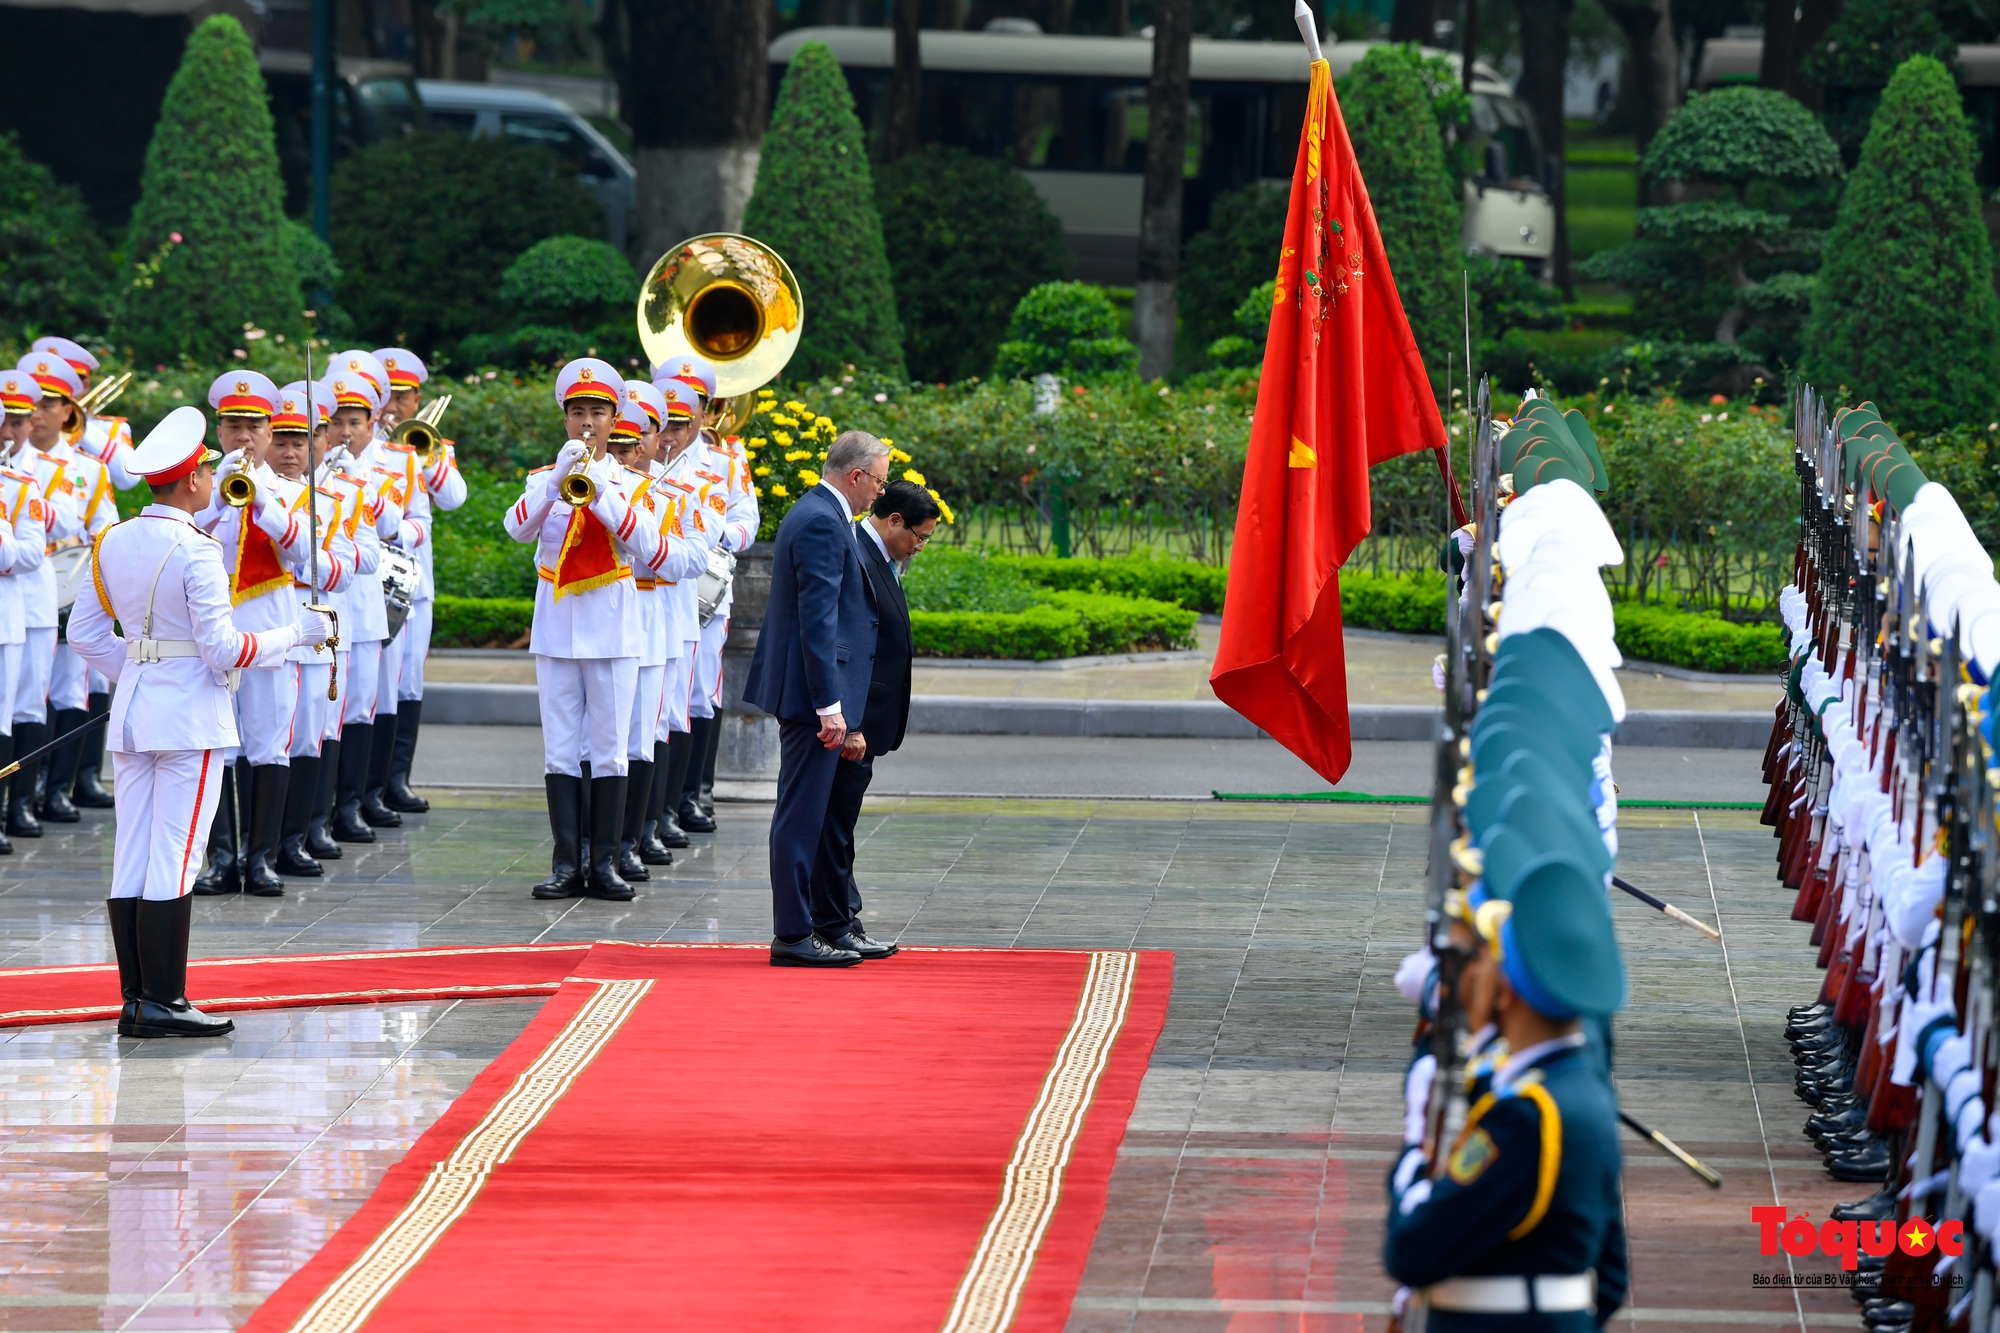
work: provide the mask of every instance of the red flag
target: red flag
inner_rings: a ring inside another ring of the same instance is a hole
[[[1425,369],[1391,277],[1384,248],[1324,60],[1313,61],[1305,125],[1297,159],[1235,535],[1220,645],[1211,679],[1216,695],[1334,783],[1347,771],[1351,751],[1337,570],[1371,528],[1368,467],[1418,449],[1436,449],[1443,463],[1446,437]]]

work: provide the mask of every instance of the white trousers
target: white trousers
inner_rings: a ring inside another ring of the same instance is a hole
[[[652,761],[654,739],[660,720],[667,666],[641,666],[638,672],[627,742],[627,760]]]
[[[689,709],[693,655],[691,651],[683,651],[682,655],[669,660],[664,669],[661,712],[656,727],[654,739],[658,742],[667,742],[673,732],[689,732]],[[683,645],[684,650],[692,645]]]
[[[537,655],[535,659],[547,773],[580,776],[582,761],[590,761],[593,778],[626,775],[627,740],[639,672],[639,658],[575,659]]]
[[[11,702],[17,692],[19,676],[23,666],[26,645],[22,642],[0,645],[0,698]],[[0,714],[5,714],[4,721],[0,721],[0,735],[12,736],[12,708],[0,709]]]
[[[13,722],[42,722],[47,716],[49,690],[57,643],[57,630],[53,627],[27,629],[21,666],[13,694]]]
[[[200,869],[210,826],[217,811],[224,760],[220,750],[114,752],[115,835],[110,897],[173,900],[186,894]]]
[[[327,698],[328,674],[332,663],[323,661],[289,664],[298,672],[294,719],[292,724],[290,744],[287,748],[288,757],[316,757],[320,755],[323,742],[338,716],[338,703]]]
[[[51,711],[65,709],[86,710],[90,693],[109,693],[109,683],[102,674],[88,667],[66,643],[60,643],[55,654],[49,691],[49,707]]]
[[[326,728],[323,734],[323,740],[337,740],[344,722],[349,689],[350,673],[350,653],[344,649],[337,652],[336,697],[325,705]]]
[[[344,707],[342,718],[345,723],[372,724],[381,674],[383,640],[354,643],[343,657],[341,691]]]
[[[397,709],[399,685],[407,641],[407,625],[392,639],[382,641],[375,706],[376,714],[394,714]]]
[[[428,599],[414,603],[399,637],[404,644],[396,697],[398,703],[423,699],[424,673],[433,632],[434,616],[434,601]]]
[[[242,670],[239,677],[239,686],[233,700],[240,741],[240,753],[254,765],[287,765],[292,748],[300,689],[300,664],[283,661],[274,667]]]
[[[721,652],[728,633],[728,617],[717,615],[701,632],[694,651],[693,686],[690,701],[690,715],[697,718],[710,718],[719,710],[721,691]]]

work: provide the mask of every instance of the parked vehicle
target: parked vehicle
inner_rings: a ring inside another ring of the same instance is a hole
[[[1149,38],[1043,35],[1016,20],[1005,31],[921,33],[924,139],[1012,162],[1032,182],[1064,224],[1079,279],[1129,285],[1136,277],[1152,47]],[[1252,180],[1290,181],[1305,109],[1309,68],[1298,42],[1238,42],[1196,39],[1192,44],[1184,235],[1204,227],[1215,196]],[[1472,131],[1481,172],[1464,182],[1466,247],[1524,259],[1539,270],[1552,255],[1555,229],[1543,157],[1529,111],[1491,67],[1474,65]],[[788,32],[770,45],[773,94],[794,54],[808,41],[824,42],[844,68],[863,124],[875,132],[886,117],[894,46],[887,28],[809,27]],[[1324,49],[1335,78],[1344,75],[1372,44],[1342,42]]]
[[[410,65],[400,62],[342,56],[336,65],[334,161],[367,144],[425,129],[427,122]],[[310,209],[312,129],[310,52],[266,48],[259,52],[259,63],[265,79],[285,191],[285,210],[292,217],[306,216]]]
[[[579,179],[598,198],[607,219],[606,241],[622,251],[627,247],[636,193],[636,173],[630,161],[599,131],[568,105],[544,93],[499,85],[422,80],[417,86],[431,126],[477,137],[500,135],[547,148],[576,171]]]

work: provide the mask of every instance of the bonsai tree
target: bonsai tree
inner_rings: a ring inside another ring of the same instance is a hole
[[[302,321],[301,279],[290,261],[272,116],[254,50],[236,18],[215,14],[194,31],[165,94],[143,169],[140,198],[131,220],[125,248],[135,267],[119,298],[115,332],[139,361],[226,357],[248,324],[291,331]]]
[[[1813,294],[1807,345],[1806,372],[1830,391],[1842,385],[1854,399],[1871,398],[1904,434],[1937,432],[1957,424],[1987,420],[1996,400],[1996,344],[2000,342],[2000,305],[1993,288],[1993,260],[1974,174],[1977,151],[1951,71],[1937,59],[1917,55],[1900,66],[1884,92],[1839,207]]]
[[[1459,282],[1461,207],[1447,180],[1444,145],[1438,118],[1415,53],[1396,46],[1374,46],[1337,85],[1338,99],[1382,237],[1394,281],[1416,341],[1435,382],[1442,387],[1448,353],[1464,345]]]
[[[876,171],[876,191],[910,375],[922,381],[953,382],[987,372],[1015,304],[1034,286],[1066,276],[1071,263],[1060,221],[1025,176],[1007,164],[957,149],[933,147]]]
[[[777,95],[757,172],[757,184],[744,212],[743,231],[774,248],[787,260],[799,282],[805,309],[804,333],[787,373],[803,380],[838,373],[847,363],[900,380],[906,377],[902,337],[863,132],[842,69],[824,43],[808,43],[795,54]]]
[[[1044,283],[1028,292],[1016,306],[1008,323],[1006,339],[999,347],[992,373],[999,378],[1023,378],[1049,373],[1071,378],[1089,378],[1137,370],[1137,347],[1124,335],[1122,314],[1101,287],[1079,282]]]
[[[1733,345],[1753,322],[1781,332],[1798,321],[1809,299],[1812,279],[1800,269],[1817,248],[1819,235],[1794,223],[1805,189],[1837,179],[1841,171],[1837,147],[1810,111],[1780,91],[1731,86],[1694,98],[1653,138],[1640,167],[1649,182],[1680,182],[1699,198],[1640,210],[1634,243],[1593,257],[1582,266],[1585,275],[1684,302],[1681,332]],[[1640,318],[1658,330],[1661,302]],[[1686,327],[1705,315],[1714,317],[1707,329]],[[1770,348],[1781,350],[1781,339],[1765,339]]]

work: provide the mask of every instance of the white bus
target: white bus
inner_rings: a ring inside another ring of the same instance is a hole
[[[1146,140],[1146,99],[1153,45],[1144,37],[1057,36],[1030,32],[925,31],[921,35],[924,140],[1006,160],[1022,170],[1063,222],[1079,279],[1127,286],[1135,280]],[[1203,228],[1215,196],[1252,180],[1290,181],[1304,114],[1308,73],[1301,43],[1197,40],[1192,45],[1184,236]],[[1474,133],[1480,172],[1463,183],[1466,247],[1523,259],[1540,272],[1553,252],[1554,222],[1542,152],[1527,108],[1488,65],[1474,65]],[[825,42],[845,70],[862,122],[874,135],[886,115],[894,42],[887,28],[807,27],[786,33],[770,45],[773,95],[792,56],[808,41]],[[1370,43],[1334,43],[1324,50],[1336,79],[1364,55]]]

